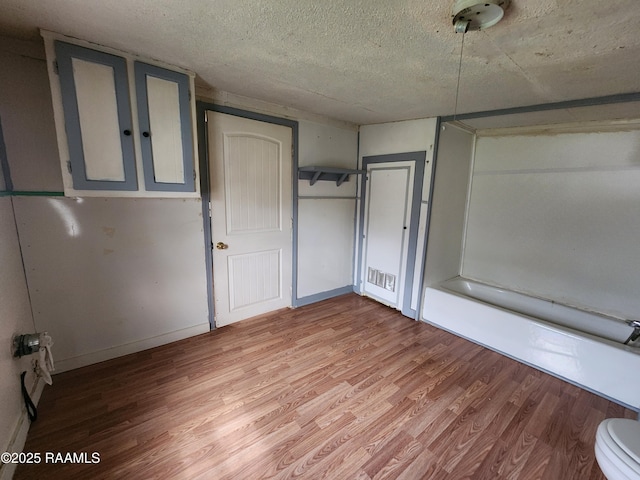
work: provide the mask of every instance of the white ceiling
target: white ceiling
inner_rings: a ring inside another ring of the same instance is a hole
[[[0,35],[24,39],[38,39],[38,27],[175,64],[196,72],[200,85],[358,124],[365,124],[453,114],[462,34],[454,34],[449,15],[453,0],[127,0],[0,0]],[[458,113],[498,109],[640,91],[640,0],[514,0],[503,21],[487,31],[466,33],[458,107]]]

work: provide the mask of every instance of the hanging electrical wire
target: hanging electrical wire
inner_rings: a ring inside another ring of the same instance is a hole
[[[463,31],[461,46],[460,51],[460,55],[458,68],[458,72],[456,90],[455,98],[454,113],[454,120],[456,119],[458,107],[459,91],[460,87],[461,73],[462,64],[464,48],[464,43],[466,31],[467,30]],[[467,25],[468,27],[468,23],[466,21]]]
[[[455,99],[454,114],[453,116],[455,121],[457,115],[463,55],[464,51],[464,42],[466,33],[470,30],[475,31],[483,30],[496,24],[503,18],[505,10],[510,6],[512,0],[455,0],[451,15],[455,33],[462,33],[462,37],[459,62]]]

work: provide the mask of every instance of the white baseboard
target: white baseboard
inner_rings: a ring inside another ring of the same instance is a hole
[[[26,441],[30,425],[30,421],[27,414],[26,407],[23,406],[20,417],[18,420],[9,444],[6,451],[11,452],[22,452]],[[36,380],[29,392],[32,402],[37,406],[46,383],[40,378],[36,376]],[[17,464],[0,464],[0,480],[11,480],[16,470]]]
[[[173,342],[211,331],[209,323],[203,323],[195,326],[164,334],[154,337],[110,348],[62,360],[55,359],[55,374],[108,360],[122,356]]]

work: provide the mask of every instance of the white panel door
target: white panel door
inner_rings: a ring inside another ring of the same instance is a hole
[[[408,247],[414,177],[415,162],[373,163],[367,167],[367,180],[365,204],[365,217],[363,247],[364,256],[362,277],[364,281],[363,293],[397,309],[401,309],[404,296],[404,280]]]
[[[213,271],[214,285],[215,322],[218,327],[291,305],[292,265],[292,159],[291,155],[292,133],[291,128],[220,113],[208,112],[208,130],[212,212]]]

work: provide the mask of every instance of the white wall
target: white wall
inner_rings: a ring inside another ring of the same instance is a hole
[[[4,68],[0,71],[1,114],[8,159],[15,190],[35,192],[37,196],[13,197],[27,272],[27,278],[37,330],[48,330],[54,339],[53,353],[58,371],[87,364],[139,350],[209,330],[201,210],[200,200],[73,199],[49,196],[44,192],[63,191],[47,74],[42,43],[7,41],[1,53]]]
[[[319,181],[311,187],[308,180],[298,180],[298,247],[297,296],[301,304],[317,300],[348,288],[353,284],[354,223],[356,188],[359,181],[358,176],[351,176],[349,181],[337,187],[335,182]],[[195,81],[199,99],[207,102],[298,121],[299,129],[298,166],[328,166],[353,169],[357,168],[358,130],[356,125],[261,101],[224,92],[207,89]]]
[[[0,192],[3,192],[7,190],[7,186],[5,182],[3,170],[1,163],[0,165]],[[1,125],[0,126],[0,141],[4,141],[1,137],[2,136],[2,132]],[[3,161],[1,156],[2,154],[0,150],[0,152],[0,161]],[[0,121],[1,123],[1,119],[0,117]]]
[[[640,256],[637,251],[640,231],[640,130],[520,135],[478,138],[477,143],[462,273],[466,276],[560,302],[623,317],[637,318],[640,307],[637,287],[640,282]]]
[[[0,65],[0,111],[8,158],[14,190],[47,191],[62,191],[62,179],[55,132],[49,83],[44,54],[44,48],[41,42],[26,42],[0,37]]]
[[[353,260],[356,193],[359,176],[353,174],[348,181],[339,186],[330,181],[319,181],[312,186],[308,180],[298,180],[298,298],[302,299],[353,285]],[[356,128],[347,128],[303,120],[299,122],[299,166],[324,166],[357,169],[358,134]]]
[[[362,165],[362,157],[370,156],[419,151],[426,151],[426,162],[425,166],[418,238],[414,275],[411,304],[413,309],[417,308],[419,301],[418,285],[422,276],[422,267],[424,236],[426,228],[428,204],[432,166],[433,147],[435,138],[436,119],[431,118],[381,124],[361,126],[360,131],[359,154],[358,165]],[[356,259],[359,246],[356,244]],[[360,290],[362,285],[357,285]],[[358,268],[357,264],[354,268]]]
[[[26,434],[27,421],[20,386],[20,375],[23,370],[28,372],[25,383],[29,391],[33,391],[35,377],[31,370],[31,357],[13,358],[11,348],[13,337],[18,334],[33,333],[35,329],[30,310],[28,293],[22,264],[18,239],[10,196],[0,197],[0,346],[0,406],[0,451],[5,452],[11,447],[20,450]],[[0,478],[5,478],[6,470],[12,466],[1,465]],[[22,439],[15,440],[15,436],[19,436],[22,429]]]
[[[58,371],[100,361],[209,330],[201,206],[199,200],[167,199],[152,200],[84,198],[80,200],[44,195],[43,192],[62,192],[62,186],[47,73],[42,43],[8,40],[0,53],[4,67],[0,74],[1,111],[8,156],[15,190],[35,192],[38,196],[14,197],[36,326],[40,330],[49,330],[55,341],[54,354]],[[329,197],[320,199],[302,199],[300,211],[299,296],[312,295],[351,285],[352,281],[353,224],[354,200],[355,192],[355,183],[354,179],[338,188],[328,182],[318,182],[313,188],[300,181],[301,195]],[[343,122],[320,119],[276,106],[241,98],[243,105],[232,105],[267,113],[299,120],[299,152],[301,165],[331,165],[355,167],[357,155],[357,127]],[[230,104],[226,95],[222,103]]]
[[[428,246],[425,270],[425,288],[453,277],[460,273],[466,212],[474,142],[474,134],[448,124],[441,126],[434,184],[433,201],[429,231]]]
[[[55,340],[56,369],[65,370],[209,331],[202,218],[200,200],[97,198],[50,198],[18,197],[14,199],[30,291],[35,324],[38,331],[48,331]]]
[[[41,389],[35,389],[37,382],[31,366],[32,356],[15,359],[12,354],[12,341],[15,335],[35,332],[29,301],[29,296],[22,261],[11,196],[0,196],[0,346],[0,404],[0,451],[20,451],[24,443],[29,423],[21,394],[20,375],[22,371],[28,371],[25,384],[36,403]],[[30,88],[41,92],[41,83],[39,77],[32,81],[29,77],[35,72],[44,73],[45,84],[47,79],[44,61],[38,58],[38,49],[29,43],[15,42],[0,36],[0,63],[3,67],[0,71],[0,120],[7,153],[17,171],[13,188],[21,188],[24,184],[21,173],[29,167],[29,158],[47,154],[34,138],[28,138],[25,132],[32,124],[36,129],[43,126],[43,135],[51,134],[51,125],[41,125],[39,115],[43,108],[47,108],[46,99],[24,95]],[[14,470],[13,465],[0,465],[0,478],[10,478]],[[43,172],[36,172],[35,182],[44,187],[47,175]],[[6,190],[5,179],[0,170],[0,190]],[[28,75],[23,77],[13,69],[16,65]],[[11,54],[4,49],[13,47],[21,55]],[[28,155],[20,154],[29,151]],[[22,103],[20,96],[24,96]]]

